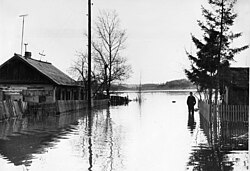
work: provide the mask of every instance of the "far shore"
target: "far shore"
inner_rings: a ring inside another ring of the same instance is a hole
[[[154,89],[150,90],[151,89],[147,90],[141,90],[141,93],[145,93],[158,92],[195,92],[198,90],[194,89],[158,89],[152,90]],[[140,91],[136,90],[115,90],[110,93],[137,93]]]

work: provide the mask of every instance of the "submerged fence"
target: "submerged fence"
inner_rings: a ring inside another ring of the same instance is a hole
[[[208,139],[208,143],[214,147],[218,148],[220,150],[244,150],[248,149],[248,127],[249,109],[249,105],[230,105],[220,104],[216,105],[212,103],[211,105],[205,101],[199,101],[199,105],[201,126],[205,134]]]
[[[84,109],[88,107],[88,102],[85,100],[57,100],[56,102],[52,103],[40,103],[30,104],[28,109],[28,113],[32,114],[37,113],[52,113],[59,114],[67,112],[80,110]],[[109,103],[109,99],[105,99],[101,100],[93,100],[92,103],[92,107],[94,107],[107,106]]]
[[[44,114],[58,114],[67,112],[80,110],[84,109],[88,107],[88,104],[86,100],[66,100],[68,101],[63,100],[59,100],[55,102],[51,103],[33,103],[29,102],[29,103],[21,101],[5,100],[7,101],[0,101],[0,121],[6,119],[8,119],[25,115]],[[97,107],[108,106],[109,104],[109,99],[104,99],[100,100],[93,100],[92,103],[92,107]]]
[[[14,117],[18,117],[23,115],[27,109],[27,103],[22,101],[10,100],[3,100],[5,101],[0,101],[0,120],[7,119]]]
[[[218,114],[218,118],[221,122],[225,121],[230,122],[248,122],[249,114],[249,106],[247,105],[227,105],[221,104],[215,105],[212,103],[213,104],[209,104],[205,101],[199,101],[199,106],[200,112],[205,119],[209,122],[211,121],[211,117],[214,116],[214,114]],[[210,112],[211,114],[212,116],[210,116]],[[211,109],[211,113],[210,111]]]

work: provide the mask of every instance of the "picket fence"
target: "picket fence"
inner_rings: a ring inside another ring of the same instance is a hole
[[[247,105],[219,105],[218,107],[219,113],[219,117],[221,121],[234,122],[248,122],[249,114],[249,106]]]
[[[247,105],[226,105],[222,104],[214,105],[212,102],[211,106],[205,101],[199,101],[199,107],[201,115],[209,122],[211,121],[210,110],[212,110],[211,114],[212,113],[213,114],[216,112],[218,112],[218,119],[222,122],[226,121],[227,122],[248,122],[249,116],[249,106]]]

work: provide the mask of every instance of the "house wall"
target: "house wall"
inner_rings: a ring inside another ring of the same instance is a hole
[[[29,102],[43,103],[44,102],[54,102],[54,91],[53,87],[47,87],[43,89],[31,89],[23,90],[23,91],[22,94],[23,92],[24,101]]]
[[[22,100],[26,102],[32,102],[36,103],[47,102],[53,102],[54,100],[54,87],[51,85],[36,85],[18,84],[19,85],[3,84],[5,85],[0,85],[0,87],[2,87],[3,96],[2,100],[9,100],[7,99],[14,100]]]
[[[233,105],[249,105],[249,93],[248,89],[233,87],[232,87],[228,89],[228,103],[226,104]]]
[[[45,85],[41,84],[35,85],[20,84],[16,85],[4,84],[5,85],[1,84],[0,85],[3,89],[2,92],[2,96],[0,93],[0,98],[1,96],[3,101],[7,98],[9,99],[16,100],[13,98],[17,98],[26,102],[42,103],[45,102],[47,103],[54,102],[57,100],[84,100],[80,97],[84,97],[81,95],[81,91],[80,87],[61,86]]]
[[[80,92],[81,94],[80,88],[78,87],[72,87],[63,86],[59,87],[56,87],[55,92],[55,99],[58,100],[82,100],[81,97]]]

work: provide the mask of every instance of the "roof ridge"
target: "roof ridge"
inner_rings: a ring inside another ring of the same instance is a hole
[[[40,60],[32,58],[24,58],[27,59],[34,60],[35,61],[43,63],[50,64],[52,65],[52,63],[50,62]]]
[[[39,72],[49,78],[50,80],[59,85],[67,85],[69,86],[76,85],[76,81],[62,71],[56,67],[51,63],[38,60],[31,58],[26,58],[18,54],[15,54],[15,56],[20,57],[20,59],[26,62]]]

